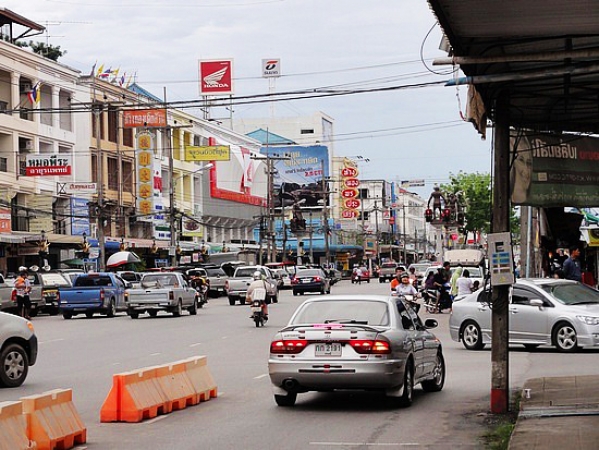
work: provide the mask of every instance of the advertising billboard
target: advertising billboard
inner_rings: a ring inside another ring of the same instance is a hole
[[[322,179],[329,177],[329,161],[328,150],[326,146],[317,145],[315,146],[290,146],[264,147],[260,150],[262,154],[277,157],[273,161],[274,173],[273,177],[274,189],[274,207],[291,206],[298,201],[302,201],[301,207],[322,206],[324,197],[322,193]]]
[[[155,149],[155,135],[147,130],[136,134],[136,151],[135,155],[137,180],[136,181],[136,205],[139,215],[138,220],[143,221],[150,221],[154,208],[154,171],[153,169]]]
[[[63,154],[26,154],[26,176],[56,176],[71,175],[72,165],[71,156]]]
[[[199,61],[200,95],[229,95],[233,93],[233,78],[232,74],[233,66],[233,59],[223,59],[221,60],[203,60]]]
[[[167,116],[166,109],[141,109],[137,110],[123,110],[123,128],[130,128],[141,127],[148,128],[162,128],[167,126]]]
[[[599,139],[583,136],[565,134],[561,135],[527,132],[521,132],[510,137],[511,153],[510,165],[511,164],[510,180],[512,204],[551,207],[586,207],[599,205]]]
[[[89,199],[73,197],[71,200],[71,235],[81,235],[85,233],[89,236],[91,236],[88,200]]]

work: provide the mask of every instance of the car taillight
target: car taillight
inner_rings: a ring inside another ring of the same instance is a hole
[[[16,303],[17,299],[16,290],[13,289],[11,295],[11,301],[14,303]]]
[[[225,283],[225,289],[228,290],[229,288],[229,283],[228,279]]]
[[[295,277],[294,276],[291,280],[291,283],[294,284],[298,284],[299,282],[299,280]]]
[[[388,341],[380,340],[350,340],[349,343],[356,352],[360,354],[387,354],[391,353],[390,343]]]
[[[104,289],[100,289],[100,301],[103,302],[105,298],[105,293]]]
[[[316,282],[320,282],[321,281],[321,277],[317,276],[312,279]]]
[[[174,300],[174,293],[173,291],[169,291],[169,300],[172,301]]]
[[[305,347],[306,349],[307,341],[303,340],[278,340],[271,342],[270,353],[277,354],[298,354],[302,352]]]

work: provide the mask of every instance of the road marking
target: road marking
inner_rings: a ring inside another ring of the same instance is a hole
[[[356,442],[310,442],[309,445],[322,446],[335,446],[342,447],[349,446],[353,447],[356,446],[383,447],[404,447],[421,446],[417,443],[378,443]]]
[[[162,354],[160,353],[154,353],[150,354],[150,356],[158,356]]]
[[[202,345],[202,343],[193,343],[195,344],[191,344],[190,347],[194,347]]]
[[[145,421],[142,422],[143,425],[147,425],[152,424],[158,421],[166,419],[169,416],[167,415],[161,415],[149,420]]]
[[[220,339],[227,339],[228,337],[229,336],[224,336]]]
[[[260,379],[268,376],[268,374],[264,374],[254,377],[255,380]]]
[[[42,341],[38,343],[40,344],[44,344],[56,342],[64,341],[64,338],[57,338],[59,339],[54,339],[46,341]]]

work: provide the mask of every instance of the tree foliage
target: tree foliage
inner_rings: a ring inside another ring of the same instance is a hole
[[[465,211],[465,231],[488,233],[490,229],[491,209],[492,200],[491,195],[491,178],[489,173],[465,173],[461,171],[457,174],[450,174],[450,183],[441,185],[441,190],[445,193],[452,193],[456,194],[460,193],[464,203]]]
[[[31,47],[32,51],[51,60],[56,61],[68,52],[65,50],[61,50],[60,46],[54,46],[50,44],[46,44],[42,42],[37,42],[29,41],[28,46]]]

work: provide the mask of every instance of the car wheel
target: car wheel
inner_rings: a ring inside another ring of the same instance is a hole
[[[30,317],[36,317],[38,314],[38,310],[37,308],[35,309],[31,309],[30,314],[29,312]]]
[[[129,316],[133,319],[138,319],[139,317],[139,312],[131,312],[127,314],[129,314]],[[151,316],[151,313],[150,314]]]
[[[294,290],[293,291],[293,295],[296,296],[298,295],[298,292]]]
[[[326,292],[324,287],[322,288],[321,288],[319,292],[321,294],[319,295],[324,295],[325,293]]]
[[[279,406],[285,407],[294,406],[297,397],[297,393],[287,393],[287,395],[279,395],[275,394],[274,396],[276,404]]]
[[[327,294],[331,294],[331,289],[329,286],[329,288],[326,292]]]
[[[578,347],[577,342],[577,336],[576,331],[572,325],[566,322],[562,322],[557,324],[553,332],[553,342],[554,344],[560,352],[572,352],[576,351]]]
[[[382,283],[385,281],[383,279],[379,278],[379,283],[383,284]]]
[[[299,294],[303,296],[304,295],[304,291],[300,291]]]
[[[539,347],[539,344],[524,344],[525,349],[529,351],[532,351]]]
[[[111,299],[109,307],[107,313],[107,317],[112,318],[116,315],[116,308],[114,299]]]
[[[63,316],[64,319],[68,320],[72,318],[73,316],[74,315],[70,312],[63,312],[62,316]]]
[[[94,315],[94,313],[92,312],[86,312],[85,314],[87,318],[92,318]]]
[[[197,315],[198,309],[198,304],[196,299],[194,299],[193,302],[192,306],[188,308],[190,315]]]
[[[183,309],[181,300],[179,300],[176,307],[173,311],[172,313],[174,317],[180,317],[182,314]]]
[[[445,378],[446,372],[446,368],[444,363],[444,359],[443,355],[441,351],[439,351],[436,356],[436,364],[434,370],[433,369],[434,379],[426,380],[421,383],[422,389],[427,392],[436,392],[441,391],[444,385]]]
[[[480,350],[484,348],[484,344],[482,338],[482,333],[480,328],[478,324],[472,321],[469,321],[464,324],[461,335],[462,335],[462,342],[465,348],[469,350]]]
[[[400,405],[404,407],[408,407],[412,405],[413,401],[414,381],[413,374],[413,370],[411,361],[409,360],[406,364],[404,375],[403,387],[403,391],[402,395],[399,400]]]
[[[230,306],[234,306],[236,302],[236,299],[233,297],[230,296],[228,297]]]
[[[158,311],[156,310],[149,310],[148,312],[149,316],[153,318],[157,317]]]
[[[10,344],[4,349],[0,355],[1,370],[0,371],[0,385],[7,387],[17,387],[23,384],[28,372],[29,363],[27,354],[23,348],[17,344]]]

